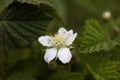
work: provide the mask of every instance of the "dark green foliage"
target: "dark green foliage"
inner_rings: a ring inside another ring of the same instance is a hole
[[[49,77],[48,78],[47,80],[83,80],[84,78],[84,76],[80,73],[74,72],[70,72],[66,70],[59,70],[55,72]]]
[[[42,3],[48,4],[49,3],[48,0],[17,0],[15,1],[19,1],[23,3],[35,4],[36,5],[37,4],[38,5]]]
[[[9,77],[8,80],[36,80],[33,76],[28,73],[15,73],[15,74]]]
[[[9,47],[13,46],[12,45],[16,47],[29,45],[32,41],[37,39],[40,35],[44,34],[48,25],[53,18],[51,14],[54,13],[54,9],[50,6],[46,4],[42,4],[42,3],[38,5],[33,4],[23,3],[16,1],[15,1],[12,3],[6,8],[1,12],[0,17],[0,30],[2,34],[1,33],[1,38],[3,38],[3,40],[1,40],[1,43],[8,46]]]
[[[84,76],[82,74],[78,73],[72,73],[67,80],[84,80]]]
[[[48,76],[48,80],[65,80],[70,76],[70,72],[65,70],[59,70],[55,72],[54,71],[54,75],[53,73],[49,78]]]

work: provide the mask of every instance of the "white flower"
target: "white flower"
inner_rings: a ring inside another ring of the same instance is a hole
[[[58,58],[61,62],[65,64],[65,63],[69,63],[72,57],[72,55],[69,48],[68,47],[72,44],[75,39],[77,35],[77,33],[73,34],[73,30],[69,30],[68,32],[65,28],[61,28],[59,29],[57,34],[54,35],[56,36],[43,36],[39,37],[38,41],[44,46],[47,46],[48,48],[47,50],[46,48],[46,53],[45,54],[44,59],[47,63],[51,63],[49,62],[56,58]]]

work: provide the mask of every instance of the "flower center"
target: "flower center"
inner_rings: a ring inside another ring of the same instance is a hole
[[[57,35],[53,38],[53,42],[54,46],[59,47],[64,45],[65,39],[63,36]]]

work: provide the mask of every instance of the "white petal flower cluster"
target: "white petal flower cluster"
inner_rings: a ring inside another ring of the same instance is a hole
[[[38,40],[43,46],[47,46],[48,48],[47,47],[45,54],[44,59],[47,63],[51,63],[49,62],[56,58],[58,58],[61,62],[65,64],[70,62],[70,61],[72,57],[72,55],[69,48],[68,47],[72,44],[75,39],[77,35],[77,33],[73,34],[73,30],[69,30],[68,32],[65,28],[61,28],[59,29],[57,34],[54,35],[56,36],[42,36],[38,38]]]

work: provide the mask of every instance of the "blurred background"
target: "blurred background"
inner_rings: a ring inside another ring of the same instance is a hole
[[[66,25],[71,28],[74,28],[74,31],[75,29],[78,33],[82,33],[80,32],[83,31],[83,27],[85,23],[86,20],[93,18],[98,20],[99,22],[100,20],[101,25],[103,22],[103,25],[107,25],[105,24],[107,20],[107,23],[109,23],[109,22],[114,24],[118,24],[119,20],[120,12],[120,0],[48,0],[52,2],[55,7],[57,11],[57,12],[62,19],[65,24]],[[111,16],[108,18],[106,18],[103,16],[105,12],[109,12]]]
[[[117,19],[119,17],[120,11],[120,0],[110,0],[112,1],[108,0],[27,0],[30,1],[47,1],[53,4],[54,8],[58,11],[57,12],[62,19],[65,24],[65,25],[73,27],[77,30],[79,31],[80,27],[82,27],[87,19],[95,18],[96,19],[102,22],[103,22],[103,18],[102,16],[104,12],[109,11],[111,14],[112,19]],[[14,0],[0,0],[0,10],[1,10],[6,6],[12,1]]]

